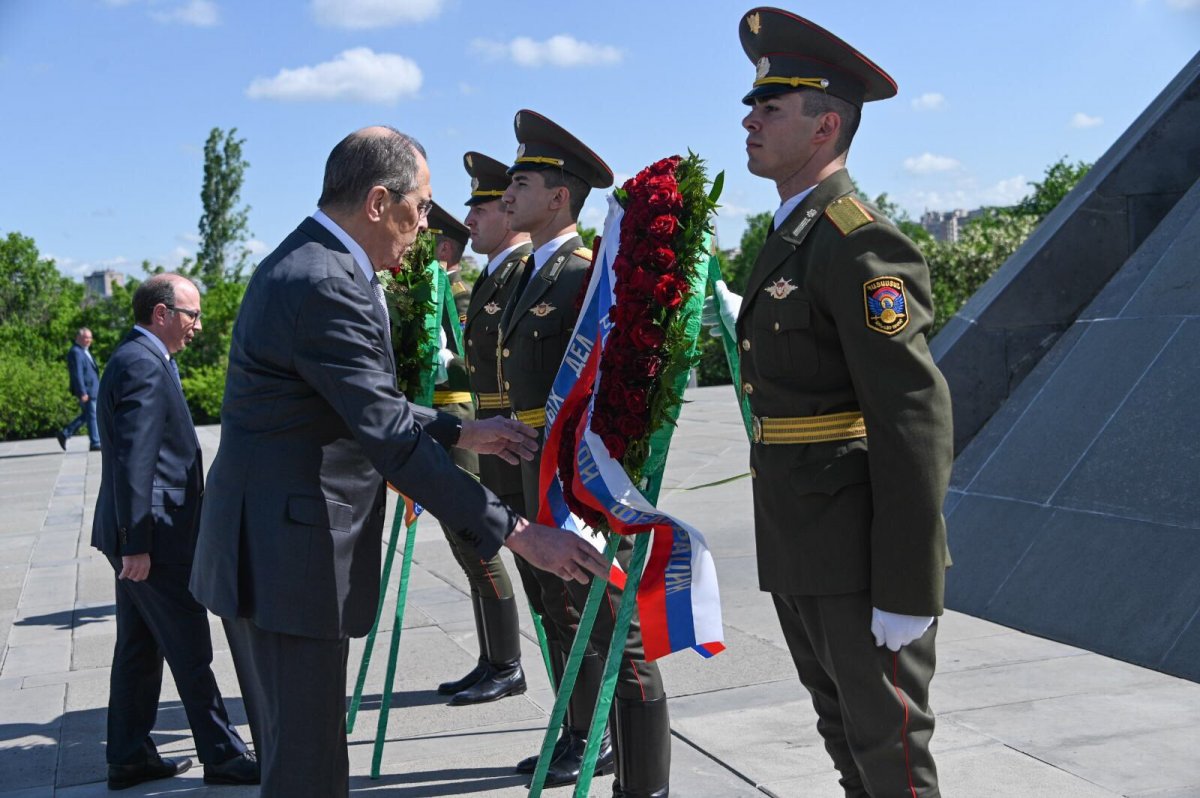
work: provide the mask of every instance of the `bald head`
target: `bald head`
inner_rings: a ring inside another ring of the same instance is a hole
[[[141,284],[135,291],[132,302],[135,322],[146,327],[150,323],[155,307],[160,304],[170,307],[176,306],[177,291],[182,287],[185,293],[193,293],[198,296],[198,291],[192,282],[179,274],[169,273],[155,274]]]
[[[389,126],[371,126],[350,134],[335,146],[327,159],[321,196],[317,205],[327,212],[346,213],[358,208],[366,199],[369,192],[374,186],[382,186],[398,194],[408,193],[416,187],[418,169],[425,161],[425,150],[416,140]]]

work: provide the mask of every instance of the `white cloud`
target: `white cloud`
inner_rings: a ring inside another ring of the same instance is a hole
[[[913,174],[928,174],[955,170],[961,167],[961,163],[954,158],[936,155],[926,152],[919,156],[906,158],[903,163],[904,169]]]
[[[1025,197],[1029,190],[1028,180],[1023,174],[1001,180],[980,192],[978,204],[985,205],[1004,206],[1013,205]]]
[[[311,9],[319,25],[349,29],[367,29],[389,27],[407,23],[421,22],[439,15],[443,5],[443,0],[312,0]]]
[[[219,24],[219,10],[216,4],[210,0],[188,0],[186,3],[166,11],[157,11],[151,12],[151,17],[160,23],[175,23],[199,27],[212,27]]]
[[[931,111],[942,110],[946,104],[945,97],[941,93],[933,92],[929,92],[921,95],[910,102],[913,109],[920,111]]]
[[[1103,120],[1100,116],[1091,116],[1082,112],[1077,112],[1070,118],[1070,125],[1072,128],[1081,129],[1096,127],[1102,124]]]
[[[320,101],[345,100],[384,104],[393,104],[401,99],[415,96],[422,85],[422,72],[415,62],[401,55],[373,52],[370,48],[360,47],[344,51],[332,60],[312,66],[283,69],[273,78],[255,78],[245,92],[251,99],[268,99],[284,101]]]
[[[547,65],[566,68],[596,65],[609,65],[619,63],[623,57],[621,50],[611,45],[596,44],[580,41],[569,35],[559,34],[539,43],[528,37],[518,37],[507,43],[491,40],[477,39],[472,42],[472,49],[489,60],[510,60],[519,66],[535,68]]]
[[[135,265],[129,258],[122,256],[100,259],[90,259],[80,260],[67,256],[56,256],[50,253],[42,253],[41,258],[53,260],[60,273],[81,279],[97,271],[112,270],[130,273]]]
[[[269,245],[262,241],[257,239],[252,239],[246,242],[245,247],[252,257],[257,257],[269,251]]]

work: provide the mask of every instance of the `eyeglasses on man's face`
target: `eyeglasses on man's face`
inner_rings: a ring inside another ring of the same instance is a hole
[[[176,313],[180,313],[188,317],[193,324],[200,319],[203,311],[182,308],[171,305],[164,305],[168,309]]]
[[[410,200],[414,203],[420,219],[426,219],[431,211],[433,204],[433,199],[418,201],[414,198],[411,192],[407,193],[402,193],[389,188],[388,190],[394,195],[398,197],[402,200]]]

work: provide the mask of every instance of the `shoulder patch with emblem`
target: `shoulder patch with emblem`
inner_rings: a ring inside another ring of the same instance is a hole
[[[573,251],[573,254],[589,261],[593,261],[593,253],[592,249],[585,247],[580,247]]]
[[[556,309],[554,306],[546,302],[542,302],[530,309],[530,312],[537,317],[542,318],[548,315]]]
[[[841,233],[844,236],[848,235],[859,228],[875,220],[868,210],[853,196],[847,195],[831,203],[825,210],[825,214]]]
[[[897,277],[883,276],[866,281],[863,285],[866,322],[868,328],[889,336],[896,334],[906,326],[909,320],[905,290],[903,280]]]

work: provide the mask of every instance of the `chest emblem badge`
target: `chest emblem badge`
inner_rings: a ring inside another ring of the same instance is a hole
[[[885,276],[872,279],[864,283],[864,298],[866,317],[866,327],[889,336],[899,332],[907,325],[909,318],[903,280],[897,277]]]
[[[530,312],[538,318],[543,318],[547,316],[556,309],[555,306],[545,302],[542,302],[530,309]]]
[[[787,297],[799,287],[792,283],[790,278],[782,278],[766,286],[764,291],[774,299],[783,299]]]
[[[502,310],[502,307],[494,301],[491,301],[484,306],[483,309],[488,315],[494,315]]]

